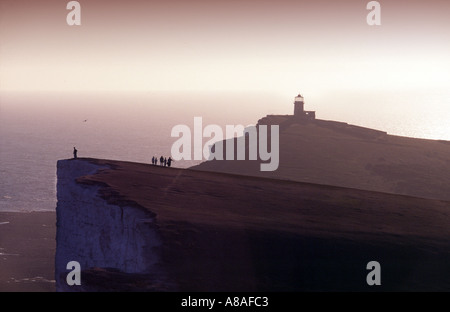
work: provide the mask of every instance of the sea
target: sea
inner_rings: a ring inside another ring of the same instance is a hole
[[[88,92],[81,94],[70,92],[42,92],[0,93],[0,212],[56,211],[56,165],[58,160],[72,158],[73,146],[78,150],[78,157],[88,157],[150,163],[153,156],[170,156],[172,144],[179,138],[170,136],[172,128],[177,125],[186,125],[193,129],[193,117],[202,117],[203,126],[214,124],[224,127],[228,125],[254,125],[261,118],[269,114],[292,114],[294,94],[285,94],[266,92],[148,92],[134,93]],[[345,91],[305,96],[305,109],[316,111],[317,118],[347,122],[352,124],[386,131],[390,134],[438,140],[450,140],[450,92],[445,92],[410,94],[394,92],[381,95]],[[175,167],[186,168],[202,162],[198,160],[181,160],[173,163]]]

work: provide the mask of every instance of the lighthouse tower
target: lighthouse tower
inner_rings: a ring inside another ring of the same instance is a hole
[[[315,118],[315,111],[305,111],[304,108],[304,100],[303,96],[300,94],[295,98],[294,105],[294,116],[296,119],[300,119],[305,120],[303,119],[314,120]]]
[[[300,93],[296,98],[295,96],[294,107],[294,116],[299,116],[297,117],[304,116],[304,99],[302,95]]]

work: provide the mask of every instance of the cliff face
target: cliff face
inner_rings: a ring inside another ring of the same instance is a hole
[[[71,261],[79,261],[82,271],[93,268],[110,268],[126,273],[154,273],[158,258],[155,250],[160,244],[160,240],[153,227],[154,217],[151,213],[142,209],[130,206],[109,204],[101,198],[99,192],[100,186],[77,183],[77,178],[92,174],[105,167],[79,160],[60,160],[57,164],[57,233],[56,237],[57,243],[55,262],[55,273],[57,290],[75,290],[76,286],[68,286],[65,279],[68,272],[66,268],[67,263]]]

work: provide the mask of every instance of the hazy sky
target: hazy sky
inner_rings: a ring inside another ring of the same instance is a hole
[[[179,90],[205,91],[224,90],[267,90],[278,93],[296,93],[300,86],[304,93],[316,93],[330,89],[368,90],[407,88],[447,88],[450,80],[450,1],[381,0],[381,26],[369,26],[366,22],[368,0],[272,1],[226,0],[191,1],[81,0],[81,26],[69,26],[66,22],[66,0],[2,0],[0,10],[0,91],[53,91],[114,90],[118,91]]]
[[[292,100],[298,92],[304,93],[308,109],[318,110],[317,117],[345,121],[404,135],[450,139],[450,0],[381,0],[381,26],[370,26],[366,23],[368,0],[320,0],[316,1],[282,0],[166,0],[162,1],[132,0],[81,0],[81,26],[69,26],[66,21],[68,0],[0,0],[0,94],[12,91],[21,93],[67,91],[79,94],[93,91],[97,94],[120,92],[264,92],[279,99],[274,110],[255,110],[255,121],[266,113],[292,113]]]

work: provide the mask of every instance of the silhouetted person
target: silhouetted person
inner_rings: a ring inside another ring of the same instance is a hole
[[[171,165],[172,160],[170,156],[167,160],[167,166],[170,167]]]
[[[74,159],[77,159],[77,149],[74,147],[73,153]]]
[[[153,155],[152,160],[152,165],[156,164],[155,163],[155,157]]]
[[[163,166],[164,158],[162,155],[160,158],[160,166]]]
[[[167,159],[165,157],[164,159],[164,167],[166,167],[167,163]]]

